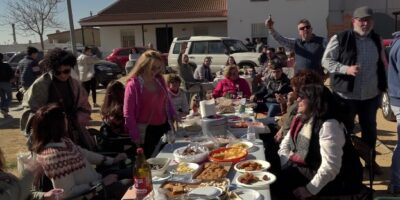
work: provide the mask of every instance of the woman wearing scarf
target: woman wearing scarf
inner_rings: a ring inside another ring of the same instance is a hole
[[[306,85],[300,89],[297,100],[298,104],[298,115],[293,119],[289,133],[285,136],[280,146],[278,153],[281,160],[282,171],[279,176],[276,185],[279,190],[280,199],[290,200],[291,199],[308,199],[314,196],[333,196],[355,194],[359,192],[362,185],[362,168],[359,158],[352,145],[350,140],[345,134],[344,126],[341,124],[334,111],[335,108],[331,92],[326,87],[319,85],[312,84]]]

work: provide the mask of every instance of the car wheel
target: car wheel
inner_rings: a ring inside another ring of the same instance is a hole
[[[390,104],[390,100],[388,95],[387,92],[384,92],[382,96],[381,106],[382,112],[383,115],[386,120],[392,121],[396,121],[395,115],[391,109]]]

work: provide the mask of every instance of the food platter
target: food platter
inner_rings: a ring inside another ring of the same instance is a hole
[[[214,180],[222,178],[225,178],[229,172],[232,165],[232,163],[230,162],[218,162],[220,163],[212,162],[207,162],[202,165],[201,166],[197,172],[193,176],[194,179],[203,180]]]
[[[244,187],[256,189],[260,189],[264,188],[270,184],[271,184],[276,181],[276,176],[271,173],[267,172],[258,172],[252,173],[246,172],[237,177],[236,180],[235,179],[237,185]],[[251,181],[246,181],[249,180]]]
[[[243,173],[248,172],[259,172],[267,170],[271,166],[269,162],[262,160],[244,160],[246,161],[242,161],[236,164],[235,163],[234,169],[239,172]]]
[[[216,149],[211,152],[210,153],[208,157],[210,161],[217,162],[229,162],[236,163],[240,161],[245,159],[248,154],[248,152],[246,149],[231,147],[222,147],[217,149]]]

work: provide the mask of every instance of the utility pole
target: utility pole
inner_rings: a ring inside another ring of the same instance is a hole
[[[16,39],[15,24],[13,24],[15,23],[11,24],[12,28],[13,42],[14,45],[18,44],[17,43]]]
[[[75,56],[76,54],[76,49],[75,34],[73,18],[71,4],[71,0],[67,0],[67,4],[69,20],[70,30],[70,40],[72,48],[72,52]]]

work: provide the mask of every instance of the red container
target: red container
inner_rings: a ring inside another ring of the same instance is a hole
[[[246,149],[234,147],[221,147],[210,152],[209,156],[208,157],[210,161],[215,162],[230,162],[235,163],[239,162],[243,160],[247,157],[248,153]]]

